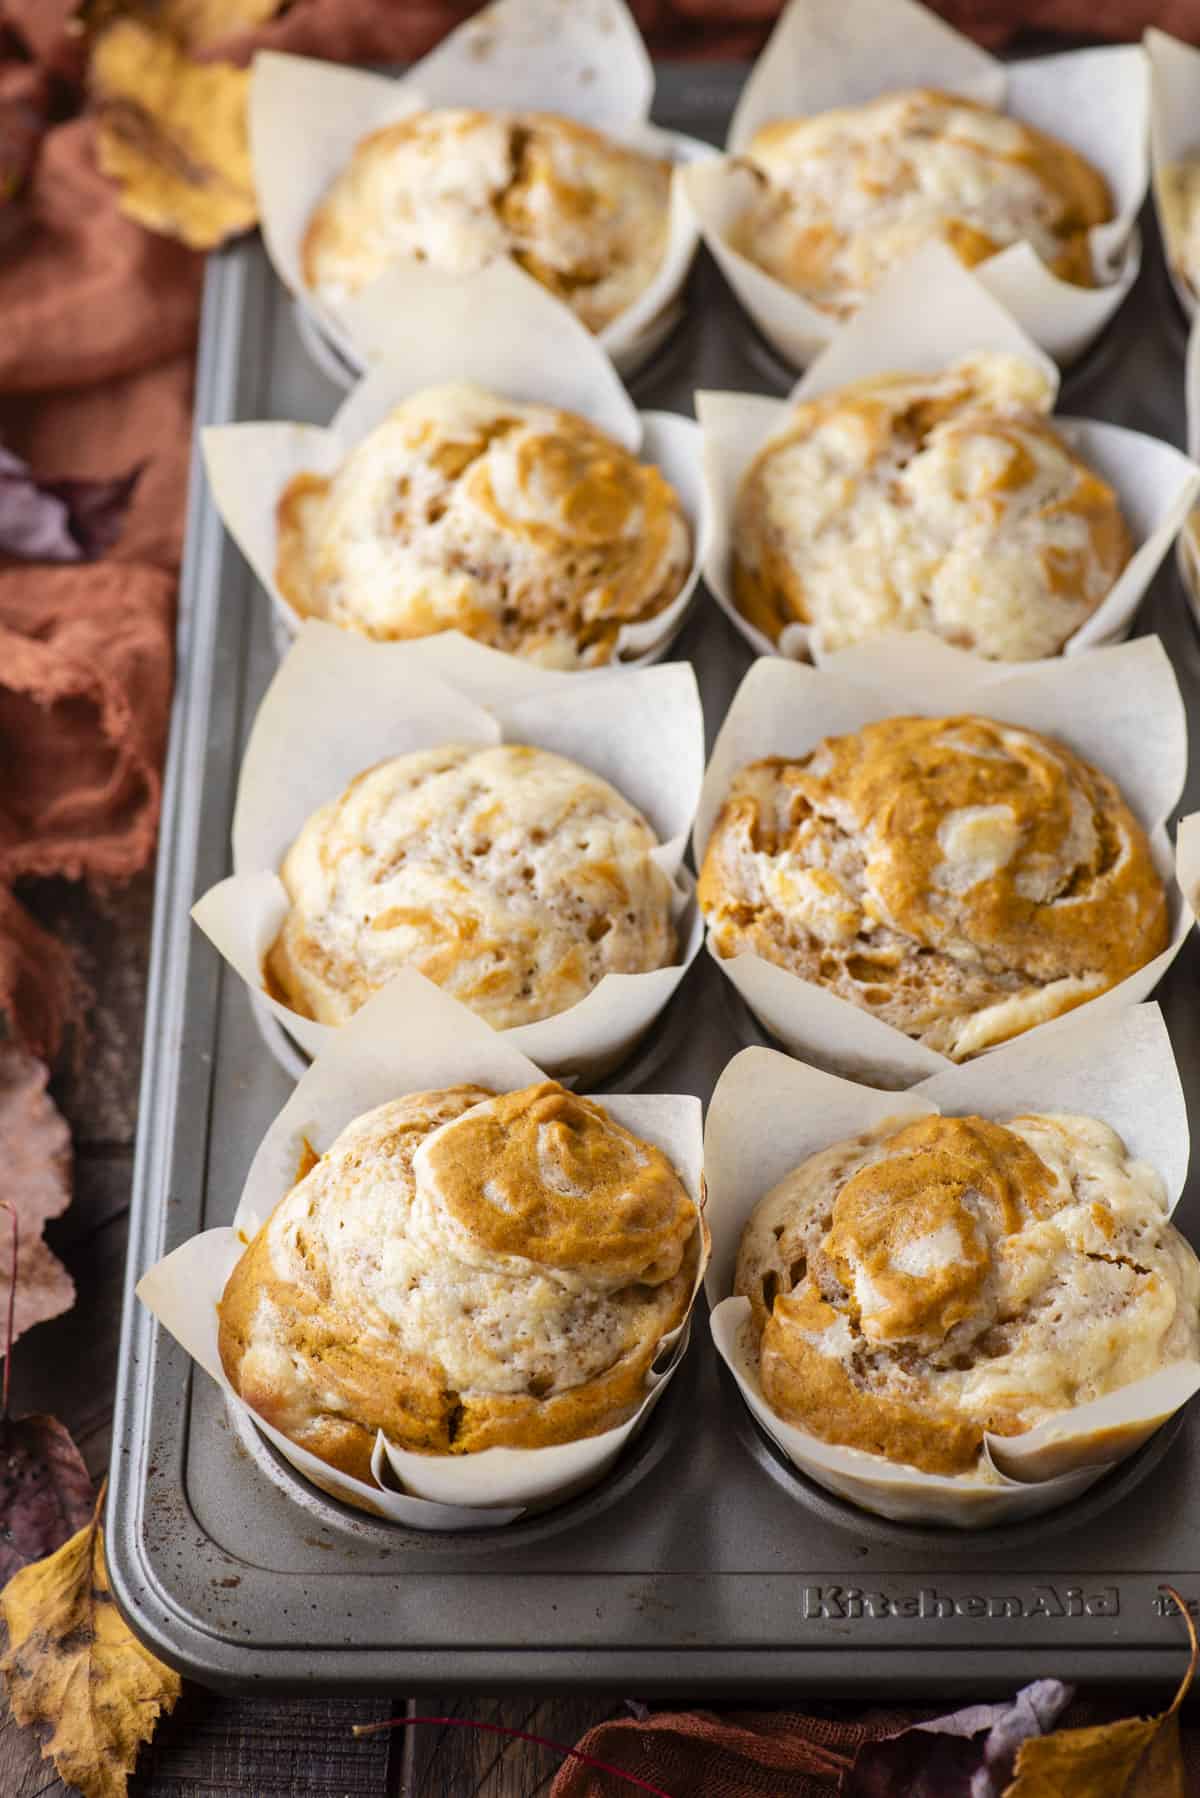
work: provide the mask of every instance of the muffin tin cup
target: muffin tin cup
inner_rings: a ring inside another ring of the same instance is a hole
[[[969,1529],[1016,1522],[1064,1504],[1133,1453],[1200,1388],[1200,1362],[1177,1362],[1104,1397],[1056,1415],[1020,1436],[984,1437],[988,1477],[932,1475],[867,1452],[822,1441],[776,1415],[761,1390],[745,1297],[731,1297],[741,1234],[759,1200],[808,1156],[862,1130],[939,1113],[1009,1118],[1027,1111],[1095,1116],[1118,1132],[1132,1156],[1148,1161],[1162,1176],[1172,1212],[1187,1176],[1188,1153],[1187,1109],[1165,1025],[1156,1005],[1142,1005],[1094,1020],[1070,1019],[1055,1032],[1008,1044],[981,1063],[951,1068],[901,1095],[861,1087],[764,1049],[746,1049],[729,1064],[713,1093],[704,1136],[712,1256],[706,1280],[713,1338],[751,1413],[788,1460],[819,1484],[866,1509],[895,1520]]]
[[[608,973],[582,1000],[552,1016],[502,1032],[507,1041],[557,1078],[598,1080],[623,1060],[665,1007],[700,949],[703,935],[691,877],[682,864],[703,778],[705,736],[697,682],[689,663],[614,672],[580,686],[576,675],[540,671],[451,633],[412,644],[375,644],[311,619],[304,626],[259,707],[241,767],[233,823],[233,874],[200,898],[192,916],[303,1053],[317,1056],[337,1038],[340,1028],[303,1017],[264,990],[263,962],[287,915],[290,902],[277,870],[308,818],[365,770],[390,757],[452,743],[532,745],[567,757],[606,780],[644,814],[659,841],[651,856],[671,882],[679,954],[670,966],[638,974]],[[293,1076],[296,1062],[273,1032],[268,1044]]]
[[[1189,321],[1197,314],[1197,296],[1183,269],[1181,254],[1184,221],[1170,179],[1170,168],[1183,162],[1200,160],[1200,50],[1152,27],[1144,33],[1143,42],[1150,69],[1150,129],[1151,185],[1167,271],[1180,304]]]
[[[620,626],[611,662],[603,667],[572,672],[572,679],[660,660],[684,622],[709,545],[708,503],[701,467],[700,429],[693,419],[662,411],[637,412],[607,357],[577,320],[532,280],[507,263],[496,262],[473,277],[456,280],[417,264],[388,277],[388,291],[406,325],[386,362],[376,363],[346,398],[328,427],[279,422],[234,424],[204,429],[201,440],[210,489],[219,513],[269,595],[277,621],[291,638],[304,620],[277,585],[277,505],[290,480],[303,473],[332,477],[348,454],[403,401],[428,388],[450,382],[473,382],[509,400],[547,405],[581,414],[636,456],[657,466],[680,498],[691,532],[693,558],[679,594],[652,618]]]
[[[619,1427],[576,1441],[533,1449],[494,1448],[459,1456],[413,1453],[378,1436],[371,1484],[341,1473],[280,1434],[236,1395],[224,1374],[218,1350],[217,1306],[229,1276],[247,1244],[295,1182],[306,1143],[322,1153],[355,1117],[404,1094],[472,1082],[503,1092],[539,1082],[543,1073],[506,1040],[414,972],[406,971],[361,1009],[305,1074],[255,1154],[231,1227],[211,1229],[185,1243],[145,1273],[137,1288],[139,1298],[287,1460],[315,1486],[363,1510],[415,1529],[497,1528],[573,1495],[604,1477],[635,1433],[643,1427],[687,1349],[688,1319],[662,1338],[638,1411]],[[698,1208],[703,1205],[700,1103],[689,1095],[605,1095],[604,1107],[618,1122],[664,1150]],[[701,1246],[693,1302],[707,1263],[707,1229],[700,1211]]]
[[[312,213],[365,136],[425,107],[470,107],[488,110],[550,110],[609,134],[616,142],[674,162],[667,246],[660,269],[636,300],[594,338],[625,374],[645,362],[673,324],[700,235],[682,187],[684,168],[716,157],[712,147],[687,135],[661,131],[649,123],[655,77],[635,21],[621,0],[501,0],[483,12],[468,20],[400,79],[275,52],[260,52],[254,60],[249,101],[250,145],[265,243],[277,273],[351,372],[350,380],[408,328],[403,320],[386,319],[382,340],[352,305],[324,301],[307,287],[302,270],[302,242]]]
[[[787,429],[795,406],[854,382],[891,373],[937,374],[956,360],[985,350],[1015,355],[1041,369],[1050,384],[1051,405],[1058,386],[1057,369],[974,276],[943,245],[930,243],[894,272],[816,360],[786,399],[724,392],[697,393],[711,528],[710,547],[704,568],[705,584],[727,616],[758,654],[825,661],[808,625],[789,624],[775,644],[741,613],[734,598],[734,519],[740,484],[758,453],[775,434]],[[1051,422],[1068,445],[1115,489],[1134,543],[1132,558],[1099,606],[1065,643],[1061,653],[1066,656],[1127,637],[1140,601],[1200,493],[1200,467],[1169,444],[1149,436],[1098,421],[1053,416]]]
[[[1147,189],[1148,71],[1141,47],[1100,48],[1001,64],[912,0],[791,0],[748,81],[732,119],[725,159],[689,170],[683,183],[703,236],[739,300],[771,343],[792,365],[804,366],[835,334],[839,323],[734,249],[730,239],[757,188],[757,178],[739,158],[758,129],[772,119],[807,116],[911,87],[933,87],[1003,108],[1030,125],[1069,140],[1108,180],[1117,216],[1089,234],[1098,287],[1082,288],[1053,275],[1028,242],[1011,245],[977,266],[980,280],[1043,348],[1062,363],[1076,359],[1108,323],[1134,282],[1141,259],[1136,220]]]
[[[1013,666],[983,662],[920,632],[856,647],[829,658],[821,670],[770,656],[753,664],[738,690],[713,749],[701,794],[693,838],[696,867],[701,867],[713,827],[737,770],[767,756],[802,757],[828,736],[854,732],[873,720],[902,715],[955,716],[971,712],[1059,738],[1084,759],[1115,778],[1127,803],[1148,834],[1156,867],[1167,888],[1171,935],[1168,947],[1139,970],[1067,1016],[1094,1019],[1148,997],[1183,945],[1191,920],[1174,880],[1174,855],[1165,824],[1177,806],[1186,771],[1187,735],[1184,707],[1172,666],[1157,638],[1144,637],[1073,658]],[[709,939],[709,951],[764,1028],[793,1054],[809,1062],[891,1089],[908,1087],[952,1066],[951,1061],[834,993],[750,952],[722,960]],[[1022,1043],[1062,1029],[1068,1019],[1056,1018],[1022,1033]],[[978,1059],[990,1066],[999,1049],[992,1048]]]

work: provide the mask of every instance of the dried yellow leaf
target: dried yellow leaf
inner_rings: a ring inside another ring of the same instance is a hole
[[[121,211],[151,229],[180,239],[193,248],[209,249],[256,223],[257,211],[245,121],[249,72],[223,63],[193,63],[167,35],[125,18],[111,25],[95,42],[90,77],[99,106],[98,153],[101,169],[119,183]]]
[[[63,1780],[89,1798],[122,1798],[141,1743],[151,1737],[160,1714],[172,1710],[181,1689],[178,1675],[160,1663],[130,1632],[111,1597],[99,1517],[103,1493],[92,1521],[52,1555],[18,1571],[0,1594],[0,1607],[8,1632],[8,1651],[0,1663],[17,1723],[52,1725],[41,1754],[52,1760]]]
[[[166,32],[184,49],[194,50],[267,22],[280,10],[284,0],[94,0],[83,8],[83,17],[88,29],[100,30],[119,17],[131,17]]]
[[[1196,1630],[1185,1604],[1170,1587],[1169,1591],[1185,1620],[1191,1647],[1189,1663],[1171,1706],[1164,1713],[1145,1719],[1125,1719],[1109,1724],[1027,1738],[1018,1751],[1012,1780],[1002,1798],[1188,1798],[1179,1731],[1179,1711],[1195,1677],[1200,1650]]]

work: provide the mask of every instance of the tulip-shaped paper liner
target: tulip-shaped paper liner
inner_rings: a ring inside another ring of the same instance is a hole
[[[1067,140],[1105,176],[1112,195],[1115,218],[1089,232],[1096,287],[1079,287],[1053,274],[1028,241],[1010,245],[977,266],[979,278],[1037,342],[1061,363],[1077,357],[1111,318],[1135,280],[1141,256],[1136,221],[1147,187],[1148,80],[1144,54],[1135,46],[1081,50],[1002,65],[912,0],[791,0],[753,71],[733,117],[725,159],[690,169],[683,180],[706,242],[746,311],[786,360],[803,366],[833,337],[839,322],[731,247],[730,236],[757,190],[758,178],[740,159],[757,130],[771,120],[809,116],[912,87],[932,87],[1006,109],[1018,120]]]
[[[1188,454],[1195,459],[1200,459],[1200,311],[1196,312],[1189,332],[1185,360],[1185,377],[1186,439]],[[1193,609],[1200,615],[1200,509],[1193,509],[1188,516],[1179,535],[1176,558],[1179,571],[1193,602]]]
[[[1131,1155],[1149,1162],[1164,1180],[1169,1211],[1174,1209],[1188,1170],[1188,1131],[1186,1107],[1168,1036],[1156,1005],[1111,1010],[1099,1020],[1074,1019],[1056,1033],[1015,1041],[981,1062],[948,1069],[902,1095],[858,1086],[766,1049],[743,1050],[727,1067],[713,1094],[706,1121],[705,1158],[712,1257],[706,1281],[713,1338],[753,1416],[789,1460],[815,1481],[869,1510],[904,1521],[980,1527],[1036,1515],[1076,1495],[1137,1448],[1200,1387],[1200,1363],[1177,1362],[1101,1399],[1058,1414],[1019,1436],[985,1436],[985,1459],[991,1476],[930,1474],[868,1452],[822,1441],[774,1413],[760,1387],[747,1298],[731,1296],[741,1235],[758,1201],[810,1155],[870,1128],[932,1114],[982,1115],[1002,1122],[1021,1113],[1070,1113],[1099,1119],[1118,1132]]]
[[[726,614],[758,653],[822,660],[821,646],[808,624],[786,625],[777,645],[743,615],[733,598],[734,519],[740,485],[760,449],[789,425],[795,406],[857,381],[892,373],[936,374],[960,358],[985,351],[1017,355],[1043,371],[1056,394],[1058,376],[1052,364],[974,276],[943,245],[929,243],[893,272],[814,362],[786,400],[732,392],[697,393],[711,521],[710,549],[704,568],[704,581]],[[1053,425],[1072,450],[1114,487],[1133,540],[1134,554],[1100,605],[1063,645],[1066,655],[1126,636],[1143,595],[1200,492],[1200,468],[1171,445],[1144,434],[1094,420],[1054,417]]]
[[[698,243],[698,230],[682,187],[682,165],[716,158],[711,146],[649,124],[654,74],[635,22],[621,0],[500,0],[463,24],[400,79],[291,55],[260,51],[253,62],[248,129],[265,246],[280,277],[348,364],[348,379],[376,354],[391,352],[393,336],[408,336],[408,321],[395,314],[382,341],[372,330],[362,337],[354,308],[324,300],[306,286],[301,249],[310,217],[363,138],[424,107],[465,107],[486,110],[550,110],[608,134],[623,145],[674,161],[667,248],[657,273],[641,294],[596,337],[601,347],[628,371],[659,344],[678,316],[681,291]]]
[[[1194,812],[1180,821],[1176,838],[1176,877],[1187,907],[1194,918],[1200,921],[1200,812]]]
[[[1188,163],[1200,163],[1200,50],[1152,27],[1145,32],[1143,40],[1150,68],[1150,133],[1152,188],[1165,258],[1172,283],[1188,318],[1195,316],[1198,296],[1184,267],[1183,255],[1187,230],[1187,220],[1179,174]]]
[[[687,1349],[687,1321],[665,1336],[646,1382],[646,1398],[632,1419],[599,1435],[536,1449],[493,1448],[457,1456],[405,1451],[380,1436],[374,1453],[375,1484],[351,1478],[295,1444],[257,1415],[234,1393],[223,1372],[218,1350],[217,1304],[243,1249],[295,1182],[306,1143],[321,1154],[357,1116],[406,1093],[473,1083],[502,1092],[523,1089],[544,1076],[517,1048],[413,971],[404,972],[354,1016],[309,1069],[258,1147],[231,1225],[210,1229],[175,1250],[142,1276],[137,1295],[288,1461],[320,1488],[359,1508],[415,1528],[434,1529],[499,1526],[566,1497],[600,1479],[647,1418]],[[698,1207],[702,1204],[700,1103],[693,1096],[605,1095],[603,1106],[619,1124],[663,1150]],[[707,1259],[707,1228],[700,1216],[701,1246],[694,1299]]]
[[[1173,879],[1174,859],[1165,824],[1177,805],[1186,770],[1187,738],[1183,703],[1171,664],[1157,638],[1140,638],[1065,661],[1046,661],[1019,667],[983,662],[920,632],[842,651],[819,670],[772,656],[753,663],[735,696],[706,770],[693,839],[697,869],[735,774],[747,764],[769,756],[803,757],[825,737],[848,734],[875,720],[901,715],[940,716],[980,715],[1055,737],[1114,780],[1149,838],[1155,864],[1167,888],[1171,931],[1170,945],[1142,968],[1078,1009],[1088,1016],[1147,998],[1183,944],[1189,921]],[[722,960],[708,941],[711,953],[765,1028],[795,1055],[885,1087],[906,1087],[952,1065],[948,1059],[838,995],[750,952]],[[1063,1028],[1057,1017],[1024,1033],[1033,1038]]]
[[[700,431],[694,420],[671,412],[637,412],[609,361],[583,326],[532,280],[510,264],[498,261],[471,278],[455,280],[416,263],[403,272],[405,334],[352,390],[328,427],[291,423],[243,423],[207,428],[201,438],[210,487],[219,513],[269,595],[286,635],[295,635],[302,619],[275,582],[278,548],[277,507],[284,489],[297,474],[334,475],[348,454],[405,399],[442,383],[471,382],[508,399],[578,412],[641,460],[655,464],[679,496],[692,534],[692,558],[688,576],[676,597],[654,617],[619,628],[612,663],[644,663],[659,659],[682,624],[708,547],[707,503],[701,466]]]
[[[371,643],[318,621],[307,622],[260,705],[242,764],[233,824],[233,874],[207,893],[193,909],[196,921],[293,1038],[311,1055],[320,1054],[338,1028],[303,1017],[264,991],[263,963],[289,912],[289,900],[278,870],[308,817],[367,769],[390,757],[452,743],[525,744],[561,754],[607,780],[645,815],[660,843],[650,856],[672,882],[678,957],[669,966],[644,973],[607,973],[592,991],[565,1011],[506,1031],[507,1040],[556,1077],[597,1079],[623,1059],[670,998],[699,949],[703,930],[683,859],[704,773],[703,721],[695,675],[687,663],[616,672],[579,687],[573,676],[534,669],[452,634],[438,639],[440,668],[434,673],[419,645]]]

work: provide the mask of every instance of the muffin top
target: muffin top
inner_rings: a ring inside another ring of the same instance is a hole
[[[1093,1118],[1067,1115],[1021,1115],[1000,1124],[980,1117],[928,1117],[901,1125],[893,1121],[811,1156],[758,1204],[742,1235],[735,1290],[748,1298],[763,1393],[776,1413],[813,1436],[937,1474],[985,1474],[983,1434],[1015,1435],[1200,1351],[1200,1262],[1168,1218],[1162,1181],[1151,1166],[1131,1158],[1117,1133]]]
[[[675,953],[670,880],[651,857],[658,841],[644,817],[604,780],[562,756],[532,747],[451,744],[394,758],[364,772],[305,823],[279,870],[292,904],[263,970],[268,989],[296,1012],[326,1024],[341,1024],[403,967],[412,966],[501,1030],[553,1015],[580,1001],[608,973],[640,973],[669,964]]]
[[[411,639],[452,629],[542,665],[564,669],[601,665],[614,658],[620,627],[654,617],[677,597],[690,569],[691,535],[679,498],[663,476],[582,417],[549,406],[512,403],[467,383],[427,389],[404,402],[349,453],[334,477],[300,474],[286,487],[278,506],[277,582],[295,609],[378,639]]]
[[[552,113],[515,113],[446,108],[417,112],[364,138],[310,218],[302,249],[302,266],[307,285],[332,305],[369,283],[399,258],[416,258],[451,273],[473,273],[498,256],[509,256],[560,299],[593,331],[600,331],[635,301],[658,273],[668,244],[671,163],[621,145],[599,132]]]
[[[498,1096],[474,1085],[407,1095],[354,1120],[277,1205],[232,1272],[219,1305],[219,1349],[227,1378],[251,1408],[296,1443],[348,1474],[368,1480],[377,1431],[402,1448],[457,1455],[496,1446],[535,1447],[601,1433],[630,1417],[646,1396],[646,1376],[663,1337],[687,1316],[700,1250],[697,1208],[664,1153],[622,1127],[600,1106],[549,1082]]]
[[[1114,216],[1109,190],[1102,175],[1070,146],[984,104],[935,90],[921,89],[886,94],[867,104],[766,124],[749,142],[742,157],[762,178],[757,195],[738,223],[734,246],[817,308],[836,316],[850,315],[889,270],[929,240],[942,240],[970,267],[1015,242],[1028,241],[1055,275],[1081,286],[1095,282],[1087,231]]]
[[[790,623],[808,624],[814,648],[827,653],[892,630],[924,629],[986,657],[1013,661],[1053,656],[1104,600],[1133,550],[1114,490],[1073,451],[1044,416],[1053,398],[1042,371],[1013,355],[984,353],[957,361],[937,375],[896,374],[864,380],[798,405],[750,466],[739,488],[734,521],[734,595],[740,611],[775,642]]]
[[[833,992],[953,1060],[962,1060],[1099,995],[1155,957],[1168,943],[1168,902],[1144,832],[1113,782],[1054,738],[980,717],[900,717],[872,722],[851,735],[826,739],[803,758],[758,760],[736,774],[706,849],[698,895],[719,956],[753,952]]]

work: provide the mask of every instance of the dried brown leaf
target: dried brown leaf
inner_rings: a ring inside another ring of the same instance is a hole
[[[0,1586],[26,1564],[51,1554],[89,1522],[94,1502],[92,1483],[76,1444],[60,1421],[46,1414],[36,1414],[0,1421]]]
[[[194,63],[166,33],[129,18],[117,20],[100,35],[92,52],[91,83],[99,108],[97,144],[100,167],[119,184],[121,211],[151,229],[179,239],[193,248],[208,249],[251,227],[258,219],[245,122],[249,72],[221,62]]]
[[[0,1194],[16,1209],[19,1233],[13,1340],[33,1325],[61,1314],[74,1304],[75,1288],[67,1271],[41,1238],[44,1222],[64,1212],[71,1199],[71,1156],[69,1128],[46,1091],[47,1068],[31,1054],[12,1043],[0,1045],[0,1165],[4,1171]],[[0,1305],[6,1308],[13,1279],[13,1251],[6,1218],[0,1217]]]
[[[1003,1798],[1188,1798],[1179,1731],[1179,1712],[1195,1678],[1200,1650],[1195,1626],[1183,1601],[1171,1591],[1188,1630],[1191,1653],[1181,1684],[1167,1712],[1148,1718],[1123,1719],[1113,1723],[1026,1739],[1017,1755],[1014,1781],[1004,1789]]]
[[[64,1780],[89,1798],[123,1798],[140,1744],[151,1737],[160,1715],[171,1710],[180,1692],[179,1676],[163,1665],[132,1635],[117,1609],[109,1587],[100,1522],[103,1493],[91,1521],[50,1557],[30,1564],[13,1577],[0,1595],[0,1607],[8,1632],[9,1649],[0,1664],[14,1718],[22,1725],[47,1725],[51,1730],[41,1749]]]
[[[190,51],[198,50],[226,36],[266,23],[279,12],[286,0],[93,0],[93,4],[84,6],[82,17],[90,30],[101,30],[118,17],[131,17],[167,33],[183,48]]]

